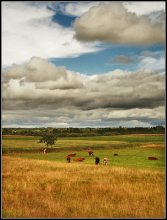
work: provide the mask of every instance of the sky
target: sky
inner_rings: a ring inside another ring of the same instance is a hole
[[[2,9],[2,72],[1,76],[2,82],[2,127],[24,128],[43,127],[120,127],[151,127],[161,125],[165,126],[165,30],[166,26],[165,19],[166,15],[165,6],[165,1],[144,2],[126,1],[119,2],[109,1],[42,1],[6,1],[1,3]]]

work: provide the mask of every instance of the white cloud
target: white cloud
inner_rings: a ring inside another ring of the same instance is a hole
[[[165,69],[165,58],[163,57],[161,57],[158,59],[151,57],[146,57],[142,59],[139,65],[140,65],[141,68],[148,70],[156,70]]]
[[[138,56],[139,62],[137,66],[137,68],[144,69],[147,71],[150,70],[150,71],[154,71],[165,70],[165,60],[164,51],[153,51],[155,52],[147,51],[143,51],[141,55],[139,57]]]
[[[139,2],[135,1],[131,2],[127,1],[128,2],[122,2],[122,3],[128,11],[136,14],[139,15],[150,14],[148,13],[156,12],[161,10],[165,10],[165,1],[163,2],[149,2]],[[69,3],[62,6],[61,8],[63,12],[64,13],[68,15],[77,16],[81,17],[84,13],[88,12],[88,10],[95,6],[97,6],[102,3],[97,1],[93,1],[91,2],[69,2]],[[111,1],[103,1],[103,4],[108,5],[113,4]]]
[[[70,3],[65,5],[64,6],[62,9],[63,12],[68,15],[76,16],[80,16],[84,14],[86,12],[91,8],[100,4],[100,2],[93,1],[91,2],[76,2],[72,3],[68,2]]]
[[[144,15],[142,16],[138,16],[134,13],[128,12],[126,8],[120,3],[116,2],[111,4],[101,4],[95,7],[89,8],[91,9],[80,17],[75,20],[74,26],[76,33],[76,38],[82,41],[88,42],[89,41],[103,41],[112,43],[125,44],[146,44],[146,45],[159,43],[163,43],[165,39],[164,25],[160,23],[152,23],[149,19],[149,17]]]
[[[69,28],[64,28],[51,20],[51,17],[56,13],[46,8],[46,3],[43,7],[42,4],[37,6],[32,4],[28,4],[28,2],[3,2],[2,5],[2,65],[5,66],[10,65],[14,63],[19,63],[24,62],[28,60],[33,56],[39,56],[44,58],[55,57],[68,57],[77,56],[81,54],[86,53],[93,52],[98,50],[95,44],[84,44],[74,39],[74,31]]]
[[[152,126],[151,123],[147,122],[143,122],[138,120],[122,121],[120,120],[121,121],[117,122],[120,126],[125,127],[151,127]]]
[[[163,10],[165,11],[165,1],[147,1],[149,2],[141,1],[131,1],[133,2],[128,1],[127,2],[123,2],[123,5],[127,8],[129,12],[136,13],[138,15],[142,15],[147,14],[158,11]]]

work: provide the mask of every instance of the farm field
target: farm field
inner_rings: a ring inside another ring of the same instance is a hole
[[[56,144],[52,147],[58,150],[70,150],[68,149],[80,150],[81,148],[88,149],[88,147],[90,147],[94,149],[96,149],[103,148],[101,149],[107,148],[112,149],[110,148],[135,147],[139,146],[148,147],[152,147],[154,146],[159,147],[163,147],[164,149],[164,143],[165,139],[164,135],[118,135],[114,136],[106,136],[84,137],[66,137],[62,138],[62,137],[58,138]],[[39,137],[28,136],[8,135],[3,135],[2,140],[2,144],[3,152],[19,152],[32,151],[39,151],[44,147],[44,143],[39,143]]]
[[[3,217],[14,218],[28,218],[32,217],[37,218],[96,218],[164,218],[165,212],[165,135],[126,135],[97,137],[65,138],[59,138],[53,147],[51,153],[43,154],[44,143],[38,143],[39,137],[25,136],[13,136],[9,135],[2,138],[2,150],[3,154],[2,159],[2,213]],[[84,162],[76,162],[72,160],[71,163],[67,163],[66,156],[70,153],[76,153],[76,157],[85,157]],[[94,165],[94,157],[88,155],[88,149],[93,149],[95,156],[99,156],[101,160],[100,165]],[[102,164],[102,159],[107,156],[109,159],[108,167]],[[150,155],[158,158],[158,160],[147,160]],[[119,156],[113,156],[116,152]]]

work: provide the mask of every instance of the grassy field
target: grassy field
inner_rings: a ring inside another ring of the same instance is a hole
[[[3,217],[14,218],[164,218],[164,208],[165,191],[164,172],[156,170],[128,168],[121,167],[97,166],[89,164],[78,164],[74,163],[68,164],[66,163],[26,159],[7,156],[3,156],[2,167],[2,199]]]
[[[109,166],[114,166],[133,167],[146,168],[161,169],[159,168],[164,169],[165,162],[165,158],[164,149],[158,148],[141,148],[143,149],[135,148],[127,148],[125,149],[101,150],[94,150],[94,155],[99,157],[101,159],[101,163],[102,165],[102,160],[104,157],[108,157],[109,161]],[[13,153],[12,156],[26,158],[40,160],[44,160],[57,162],[68,163],[67,162],[66,158],[68,153],[76,153],[76,157],[73,158],[82,157],[86,159],[81,163],[86,164],[92,164],[96,163],[94,157],[88,155],[87,151],[80,150],[82,151],[70,151],[54,152],[46,154],[40,153]],[[149,155],[150,156],[154,156],[158,158],[158,160],[153,160],[155,161],[148,160]],[[118,154],[118,156],[114,156],[114,152]],[[72,159],[71,163],[77,163]]]
[[[165,139],[164,135],[118,135],[114,136],[107,136],[85,137],[74,137],[58,138],[58,139],[55,145],[53,145],[53,148],[62,150],[67,150],[71,149],[75,150],[88,149],[89,147],[93,149],[97,149],[102,148],[102,149],[107,148],[111,149],[112,148],[132,147],[153,145],[152,146],[156,145],[156,147],[163,147],[164,149],[164,143]],[[39,151],[44,147],[44,143],[39,143],[39,137],[25,136],[4,135],[2,139],[3,140],[2,142],[3,152],[14,152],[35,151]]]
[[[3,136],[2,143],[3,160],[2,163],[2,214],[4,218],[76,218],[160,218],[164,218],[165,212],[165,175],[164,171],[165,165],[165,139],[164,135],[126,135],[99,137],[63,138],[59,138],[55,145],[52,152],[45,154],[42,153],[44,143],[38,143],[39,137],[25,136],[13,136]],[[66,156],[70,153],[76,153],[76,157],[85,157],[84,162],[75,162],[67,163]],[[98,166],[94,164],[94,157],[88,155],[88,149],[94,149],[94,155],[100,157],[101,162]],[[107,156],[109,159],[108,167],[102,164],[102,159]],[[154,161],[148,160],[149,155],[159,158]],[[116,152],[119,156],[113,156]]]

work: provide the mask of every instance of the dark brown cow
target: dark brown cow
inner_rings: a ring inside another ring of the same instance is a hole
[[[88,151],[89,156],[93,156],[93,151]]]
[[[80,161],[78,162],[85,160],[85,158],[77,158],[73,160],[76,161]]]
[[[118,156],[117,152],[116,154],[115,152],[114,156]]]
[[[71,161],[71,157],[67,157],[67,162],[70,163]]]
[[[75,157],[77,155],[75,154],[71,154],[67,155],[67,157]]]
[[[158,160],[158,158],[156,157],[148,157],[149,160]]]

